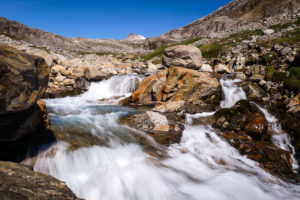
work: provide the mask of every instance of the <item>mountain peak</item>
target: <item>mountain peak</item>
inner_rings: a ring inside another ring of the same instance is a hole
[[[140,35],[137,34],[137,35],[133,33],[131,33],[124,39],[122,40],[125,41],[136,41],[145,40],[146,38],[144,36]]]

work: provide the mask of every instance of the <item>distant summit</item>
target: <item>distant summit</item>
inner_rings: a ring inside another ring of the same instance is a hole
[[[131,33],[124,39],[122,40],[125,41],[136,41],[145,40],[146,38],[145,37],[141,35],[137,35],[133,33]]]

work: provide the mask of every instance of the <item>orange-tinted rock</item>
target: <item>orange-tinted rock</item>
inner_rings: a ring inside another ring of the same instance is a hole
[[[37,105],[40,111],[42,120],[44,124],[44,126],[45,128],[49,126],[50,124],[50,120],[48,116],[48,112],[45,102],[42,100],[38,100],[37,103]]]
[[[158,73],[145,78],[140,84],[137,90],[132,94],[131,98],[131,102],[144,105],[155,104],[165,106],[163,105],[176,105],[172,102],[189,102],[199,104],[210,104],[219,105],[219,102],[221,95],[220,85],[217,79],[208,74],[209,73],[200,72],[190,69],[178,67],[172,67],[168,69],[161,71]],[[160,110],[163,110],[166,112],[172,112],[166,108],[171,106],[168,106]],[[179,111],[185,109],[182,106]],[[159,110],[159,108],[154,108]],[[175,109],[176,111],[179,109]]]
[[[265,117],[262,113],[258,112],[254,113],[249,116],[249,122],[245,125],[245,129],[246,133],[252,137],[252,138],[259,139],[265,134],[266,134],[268,126],[268,123]]]

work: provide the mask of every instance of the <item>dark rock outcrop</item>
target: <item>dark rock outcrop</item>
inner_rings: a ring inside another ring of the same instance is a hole
[[[0,44],[0,100],[1,104],[0,109],[0,114],[4,114],[10,112],[16,112],[25,110],[33,106],[37,101],[45,92],[47,87],[49,76],[50,69],[43,58],[27,54],[14,48],[4,45]]]
[[[271,134],[268,130],[268,123],[263,113],[253,104],[252,104],[247,100],[241,100],[234,106],[230,108],[221,109],[214,114],[215,121],[212,125],[222,131],[221,136],[225,139],[242,154],[253,160],[257,161],[260,165],[262,167],[268,171],[281,177],[292,179],[299,181],[294,173],[292,169],[292,161],[290,152],[282,149],[273,144],[271,140]]]
[[[58,199],[75,200],[79,199],[75,195],[66,185],[64,182],[60,181],[49,175],[33,171],[29,166],[21,165],[16,163],[0,161],[0,193],[1,199],[5,200],[18,199]]]
[[[268,126],[268,123],[264,115],[256,106],[251,104],[248,100],[242,100],[238,102],[237,101],[236,105],[231,108],[225,108],[218,111],[214,114],[215,120],[216,118],[216,122],[213,126],[223,131],[236,131],[234,132],[244,131],[255,140],[259,140],[266,137],[267,130]]]
[[[49,120],[46,119],[47,117],[45,106],[42,102],[36,103],[43,95],[47,87],[49,75],[49,68],[44,59],[36,56],[30,55],[6,45],[0,45],[0,134],[0,142],[6,141],[14,141],[28,134],[33,132],[40,128],[44,128],[49,124]]]

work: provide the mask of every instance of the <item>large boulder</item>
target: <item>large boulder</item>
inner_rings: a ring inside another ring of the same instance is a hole
[[[1,104],[0,109],[0,115],[9,112],[15,112],[22,111],[29,108],[35,104],[39,98],[43,95],[47,88],[50,69],[43,58],[27,54],[14,48],[10,47],[6,45],[0,44],[0,100]]]
[[[161,71],[145,78],[139,85],[136,91],[132,93],[132,95],[129,100],[132,103],[140,105],[146,105],[157,106],[153,109],[163,112],[168,112],[181,111],[185,109],[187,105],[193,104],[194,105],[199,105],[199,107],[205,107],[212,109],[219,104],[222,95],[219,81],[207,73],[195,71],[195,70],[177,67],[171,67],[171,68]]]
[[[120,118],[119,122],[130,127],[146,133],[154,138],[156,142],[163,145],[167,145],[179,142],[181,138],[182,132],[184,125],[183,125],[185,120],[184,117],[180,117],[173,113],[168,113],[164,114],[156,112],[151,111],[142,112],[132,113],[124,116]]]
[[[194,46],[190,45],[177,45],[179,46],[175,46],[167,48],[166,48],[163,54],[163,57],[162,62],[165,67],[169,67],[176,66],[188,68],[193,69],[199,69],[202,65],[202,55],[200,49]]]
[[[60,199],[75,200],[80,199],[68,188],[64,182],[60,181],[53,177],[49,175],[43,173],[35,172],[28,166],[22,165],[16,163],[0,161],[0,193],[1,199],[7,200],[16,199]]]
[[[0,142],[14,141],[26,135],[35,131],[39,128],[45,128],[49,123],[45,118],[46,112],[42,103],[38,105],[37,102],[44,94],[48,84],[48,79],[50,70],[44,59],[36,56],[30,55],[8,46],[0,44]]]

